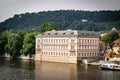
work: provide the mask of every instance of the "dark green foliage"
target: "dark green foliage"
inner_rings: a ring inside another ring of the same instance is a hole
[[[6,31],[7,36],[8,34],[7,38],[7,42],[8,40],[6,47],[5,45],[5,50],[7,54],[8,54],[12,57],[16,57],[20,56],[20,50],[22,49],[23,41],[25,33],[26,32],[22,30],[20,31],[16,34],[14,33],[10,30],[8,31]]]
[[[7,37],[3,34],[5,33],[0,33],[0,55],[4,55],[5,51],[5,49],[4,48],[7,43]]]
[[[5,45],[5,50],[7,53],[8,54],[11,56],[15,56],[14,55],[16,51],[15,47],[17,46],[15,45],[16,41],[15,38],[16,40],[16,34],[15,34],[10,31],[7,33],[9,33],[8,36],[8,42],[6,46]]]
[[[110,52],[109,57],[112,58],[113,58],[113,56],[112,52]]]
[[[42,24],[40,25],[40,29],[39,32],[42,33],[46,31],[56,30],[56,27],[51,24],[47,23]]]
[[[34,53],[35,55],[35,36],[40,33],[34,30],[36,29],[32,29],[26,32],[22,30],[18,31],[17,33],[13,33],[13,31],[11,30],[7,30],[1,33],[0,34],[0,55],[4,55],[6,53],[12,57],[12,58],[19,57],[21,55],[29,55],[31,57]],[[46,24],[41,25],[41,29],[44,31],[48,31],[51,30],[56,29],[56,27],[50,24],[46,23]]]
[[[71,29],[69,28],[73,29],[86,30],[103,31],[112,29],[114,27],[118,29],[120,29],[120,10],[118,11],[80,11],[76,10],[78,11],[72,10],[61,10],[59,11],[50,11],[34,13],[28,13],[16,15],[12,18],[10,18],[5,21],[0,23],[0,32],[11,29],[16,32],[21,29],[26,30],[30,30],[32,28],[36,28],[34,29],[39,30],[39,26],[43,23],[47,23],[46,22],[54,25],[58,27],[56,28],[61,30],[66,29]],[[83,19],[87,20],[87,22],[83,22],[82,20],[85,20]]]
[[[104,36],[101,38],[102,41],[109,44],[111,49],[113,46],[113,42],[118,39],[119,39],[119,36],[120,32],[116,31],[111,31],[109,32]]]
[[[35,35],[39,34],[36,32],[31,31],[27,33],[24,37],[22,49],[20,51],[21,54],[27,55],[32,56],[30,55],[35,54]]]

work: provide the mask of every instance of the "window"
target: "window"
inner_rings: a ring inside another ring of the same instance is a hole
[[[58,33],[55,33],[56,36]]]
[[[84,53],[84,56],[86,56],[86,53]]]
[[[47,34],[50,35],[50,33]]]
[[[75,34],[73,33],[72,31],[71,35]]]
[[[81,45],[79,45],[79,49],[81,50]]]
[[[67,38],[66,43],[68,43],[68,39]]]
[[[78,42],[81,43],[81,39],[79,39]]]
[[[40,43],[40,40],[38,38],[38,43]]]
[[[64,36],[66,33],[63,33]]]
[[[78,56],[80,56],[80,53],[78,53]]]
[[[74,43],[75,41],[76,40],[71,40],[71,43]]]
[[[73,50],[74,49],[74,45],[71,45],[71,49]]]
[[[85,42],[86,44],[86,40],[85,38]]]
[[[58,39],[56,41],[58,44]]]
[[[84,39],[82,39],[82,43],[84,43]]]

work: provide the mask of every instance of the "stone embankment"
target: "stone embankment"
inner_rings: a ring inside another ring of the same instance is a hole
[[[120,61],[120,58],[117,58],[113,57],[115,58],[110,58],[109,61]]]
[[[87,64],[94,65],[100,65],[107,62],[108,61],[103,60],[101,61],[95,61]],[[120,63],[120,58],[110,58],[109,61],[119,61]]]
[[[100,65],[104,63],[106,63],[106,61],[95,61],[97,62],[92,62],[88,64],[90,65]]]

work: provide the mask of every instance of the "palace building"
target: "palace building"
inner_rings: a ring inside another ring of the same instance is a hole
[[[98,59],[99,53],[99,35],[93,31],[86,31],[78,30],[74,30],[68,29],[70,30],[64,30],[56,31],[54,30],[45,32],[40,34],[36,36],[36,49],[35,60],[46,61],[58,62],[71,63],[76,63],[82,60],[83,59],[89,59],[87,60],[94,59]]]

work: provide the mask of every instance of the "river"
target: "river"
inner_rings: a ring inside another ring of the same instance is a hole
[[[71,64],[59,63],[47,62],[43,62],[30,60],[26,60],[14,59],[10,60],[9,58],[0,58],[0,80],[120,80],[120,71],[104,71],[99,69],[99,66],[87,66],[80,64]]]

